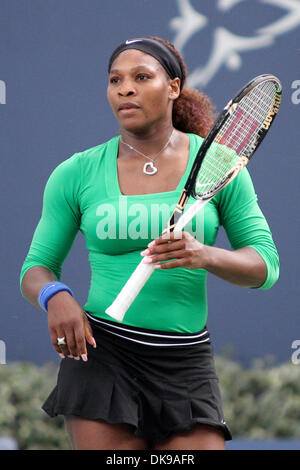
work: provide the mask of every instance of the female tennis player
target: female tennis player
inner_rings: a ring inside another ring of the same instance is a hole
[[[182,58],[171,43],[160,38],[148,37],[128,40],[114,50],[109,61],[108,100],[120,127],[120,134],[105,143],[75,154],[60,164],[52,173],[45,187],[42,214],[21,272],[20,283],[22,293],[33,305],[48,312],[48,325],[53,346],[62,358],[56,386],[42,407],[52,417],[63,414],[73,449],[180,450],[225,449],[225,441],[232,438],[224,417],[209,332],[206,328],[207,318],[206,277],[209,272],[231,283],[249,288],[269,289],[277,280],[279,272],[278,256],[268,224],[258,205],[256,196],[248,171],[244,170],[206,205],[204,210],[182,234],[180,238],[172,232],[167,238],[159,236],[174,208],[199,148],[214,121],[214,108],[210,100],[200,92],[185,88],[187,72]],[[76,300],[76,292],[61,281],[62,265],[79,230],[85,237],[91,269],[91,279],[87,303],[82,307]],[[142,258],[157,268],[130,307],[121,323],[104,314]],[[232,248],[228,251],[214,246],[219,226],[224,227]]]

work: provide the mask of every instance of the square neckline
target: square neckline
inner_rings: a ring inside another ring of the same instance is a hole
[[[120,135],[114,137],[110,141],[106,158],[106,169],[105,167],[106,185],[107,193],[113,197],[120,196],[118,197],[135,198],[167,197],[177,192],[182,191],[187,178],[192,166],[194,160],[192,157],[197,143],[195,134],[187,133],[189,140],[189,153],[187,165],[185,170],[177,186],[174,190],[170,191],[140,194],[135,194],[131,195],[122,193],[120,187],[119,182],[117,160],[118,149],[119,145]]]

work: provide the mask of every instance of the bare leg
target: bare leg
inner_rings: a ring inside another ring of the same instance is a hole
[[[133,426],[126,424],[109,424],[99,420],[89,420],[73,416],[65,417],[66,428],[70,438],[73,450],[144,450],[148,449],[147,442],[143,439],[135,436],[133,432]]]
[[[190,430],[180,434],[175,434],[171,436],[165,440],[157,444],[153,448],[153,450],[226,450],[224,437],[221,431],[219,431],[211,426],[201,425],[197,425]]]

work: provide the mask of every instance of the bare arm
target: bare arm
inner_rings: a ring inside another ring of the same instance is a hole
[[[205,269],[224,280],[237,285],[245,287],[259,287],[265,282],[267,275],[266,265],[260,255],[251,247],[245,247],[232,251],[215,247],[208,246],[206,249],[207,257]]]
[[[21,287],[25,298],[33,305],[38,308],[41,309],[37,299],[40,291],[45,285],[52,281],[57,281],[55,274],[50,270],[42,266],[36,266],[29,269],[25,274],[23,278]]]
[[[240,286],[249,287],[259,287],[264,283],[267,275],[267,271],[265,263],[258,253],[252,247],[245,247],[232,251],[204,245],[197,241],[187,232],[182,232],[182,237],[179,241],[172,232],[168,237],[161,237],[152,242],[141,255],[149,257],[145,262],[155,263],[159,263],[163,261],[169,261],[156,266],[157,269],[170,269],[178,267],[185,267],[191,269],[204,269],[229,282]]]
[[[51,340],[54,348],[60,355],[72,357],[77,359],[81,358],[87,360],[86,340],[95,348],[97,346],[89,323],[79,303],[66,291],[60,291],[48,300],[48,324]],[[22,290],[25,297],[29,302],[41,310],[38,300],[38,296],[41,289],[50,282],[57,281],[55,274],[50,270],[42,266],[36,266],[31,268],[25,273],[22,283]],[[57,346],[57,338],[66,337],[67,346]]]

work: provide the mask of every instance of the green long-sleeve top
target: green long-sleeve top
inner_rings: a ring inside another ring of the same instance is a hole
[[[61,279],[62,266],[79,230],[85,238],[91,270],[91,278],[87,301],[83,309],[102,319],[113,321],[105,312],[141,260],[140,252],[147,247],[149,242],[160,235],[179,198],[203,138],[189,133],[190,143],[189,161],[185,172],[175,191],[150,194],[125,196],[121,193],[118,181],[117,159],[119,135],[105,143],[75,154],[57,166],[48,179],[44,193],[42,215],[34,233],[30,248],[21,270],[20,285],[27,270],[35,266],[43,266],[54,272],[57,278]],[[232,182],[213,198],[185,229],[201,242],[212,246],[215,242],[218,230],[223,225],[233,250],[246,246],[254,248],[266,263],[267,277],[260,289],[268,289],[277,281],[279,274],[279,259],[268,224],[257,203],[257,199],[249,173],[245,168]],[[206,325],[207,315],[206,270],[200,269],[176,268],[167,270],[156,270],[126,313],[123,324],[147,329],[188,333],[198,332]],[[194,203],[191,198],[188,204]]]

